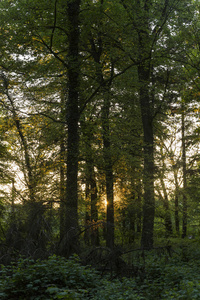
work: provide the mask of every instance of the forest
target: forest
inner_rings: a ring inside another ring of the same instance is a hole
[[[0,4],[0,253],[0,298],[5,299],[200,299],[200,200],[200,10],[199,0],[2,0]]]

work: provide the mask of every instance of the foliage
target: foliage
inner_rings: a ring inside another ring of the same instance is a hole
[[[110,300],[115,299],[128,300],[135,299],[139,300],[168,299],[198,299],[200,291],[200,273],[199,269],[200,261],[200,244],[198,240],[197,242],[183,243],[173,248],[171,256],[163,251],[157,251],[145,252],[143,258],[138,260],[134,255],[134,262],[135,266],[141,267],[142,273],[136,275],[128,278],[126,277],[119,279],[111,279],[106,276],[102,278],[95,270],[88,267],[82,266],[78,257],[74,256],[67,260],[57,256],[52,256],[48,259],[43,261],[34,261],[30,259],[20,259],[16,265],[7,266],[2,267],[0,279],[0,293],[1,299],[69,299],[91,299],[96,300],[101,299]]]
[[[33,260],[27,259],[20,259],[16,265],[1,268],[1,299],[75,299],[82,299],[83,295],[88,295],[92,289],[98,286],[99,276],[93,271],[80,265],[77,257],[75,256],[68,260],[56,256],[52,256],[47,260],[34,262]]]

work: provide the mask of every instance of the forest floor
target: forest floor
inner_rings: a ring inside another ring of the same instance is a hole
[[[21,258],[18,262],[11,265],[2,267],[0,275],[0,299],[25,299],[29,300],[34,299],[65,299],[72,300],[77,299],[110,300],[114,299],[119,300],[130,300],[183,299],[187,300],[200,299],[200,240],[194,239],[181,240],[173,239],[165,246],[160,246],[161,241],[157,241],[157,244],[153,250],[149,251],[142,251],[138,249],[127,250],[120,254],[120,259],[116,260],[117,264],[109,269],[110,265],[105,260],[100,262],[104,269],[98,265],[99,271],[90,266],[84,266],[78,256],[74,256],[68,260],[54,255],[45,260],[34,261],[30,259]]]

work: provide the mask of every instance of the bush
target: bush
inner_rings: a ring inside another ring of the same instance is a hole
[[[135,278],[126,278],[110,280],[106,277],[101,278],[98,272],[90,268],[81,265],[77,256],[73,256],[71,259],[67,260],[61,257],[53,256],[46,260],[40,261],[35,261],[28,259],[22,259],[15,265],[3,267],[0,273],[0,299],[5,300],[10,300],[14,299],[23,300],[61,299],[70,300],[88,299],[93,300],[134,300],[177,299],[188,300],[199,299],[200,291],[200,259],[197,255],[198,250],[191,252],[187,251],[187,262],[185,259],[185,248],[182,256],[183,250],[178,251],[176,255],[165,260],[165,257],[159,257],[150,252],[146,253],[143,269],[143,276],[135,276]]]
[[[99,282],[99,275],[94,271],[80,265],[77,257],[75,256],[68,260],[55,256],[51,256],[48,260],[35,262],[28,259],[21,259],[16,266],[7,267],[3,267],[1,272],[0,297],[2,299],[35,299],[78,299],[82,299],[87,295],[89,295],[91,290],[97,286]]]

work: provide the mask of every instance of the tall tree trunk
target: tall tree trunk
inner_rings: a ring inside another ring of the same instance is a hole
[[[98,219],[98,208],[97,204],[98,196],[96,180],[95,175],[93,158],[91,156],[91,141],[89,138],[88,142],[88,146],[89,148],[87,153],[86,154],[87,158],[86,159],[87,173],[88,181],[87,179],[88,187],[88,194],[87,199],[90,200],[90,224],[93,225],[90,229],[91,237],[91,244],[97,246],[99,245],[99,230],[97,225]]]
[[[177,235],[179,235],[180,231],[180,228],[179,225],[180,227],[179,223],[180,225],[179,218],[179,203],[178,192],[179,191],[175,190],[175,227]]]
[[[14,178],[12,178],[12,183],[11,198],[11,211],[12,221],[14,224],[16,215],[15,212],[15,197],[16,195],[15,182]]]
[[[66,235],[67,239],[65,245],[66,251],[65,255],[68,256],[73,253],[78,251],[78,188],[77,184],[78,174],[78,166],[79,144],[79,130],[78,126],[79,116],[79,72],[80,74],[79,65],[80,64],[79,57],[79,20],[80,0],[73,0],[71,1],[67,1],[67,16],[69,24],[68,45],[68,94],[66,112],[66,116],[68,132],[67,143],[67,171],[66,194],[66,206],[65,225]]]
[[[65,128],[64,124],[61,124],[60,135],[60,164],[59,168],[60,174],[60,184],[59,189],[60,195],[60,205],[59,209],[60,213],[60,240],[61,242],[64,237],[65,233],[65,198],[66,178],[65,174],[66,164],[66,160],[65,156],[66,152],[65,137],[66,131],[65,133]],[[66,103],[65,94],[63,90],[61,93],[61,107],[60,116],[61,120],[65,120],[65,107]]]
[[[187,197],[185,192],[186,192],[187,183],[186,170],[186,153],[185,136],[185,116],[184,107],[182,106],[181,120],[182,120],[181,130],[182,134],[182,161],[183,179],[183,221],[182,234],[182,238],[185,238],[187,233]]]
[[[136,187],[137,197],[137,201],[136,206],[137,204],[136,213],[137,211],[136,220],[136,229],[138,233],[141,233],[142,227],[142,188],[140,179],[137,179]]]
[[[175,168],[174,170],[174,174],[175,190],[175,201],[174,199],[175,203],[175,229],[178,236],[180,232],[180,228],[179,213],[179,188],[178,181],[177,172]]]
[[[110,87],[113,73],[114,69],[112,64],[111,71],[110,80],[111,81],[107,83],[104,79],[104,75],[102,69],[101,60],[101,56],[103,52],[102,43],[101,32],[98,35],[98,47],[95,46],[95,42],[92,36],[90,40],[91,48],[91,53],[96,64],[97,64],[96,71],[96,75],[98,83],[102,86],[102,94],[104,98],[103,101],[103,105],[101,113],[102,125],[103,149],[103,153],[105,169],[106,185],[107,208],[106,221],[106,246],[113,249],[114,245],[114,203],[113,180],[113,171],[112,158],[110,136],[110,126],[109,122],[110,110]],[[103,0],[101,3],[103,4]]]
[[[85,241],[89,244],[89,237],[91,240],[91,244],[95,246],[99,246],[99,230],[97,222],[98,222],[98,208],[97,204],[98,198],[98,192],[95,173],[95,168],[94,164],[92,144],[95,139],[94,134],[94,124],[86,121],[85,122],[82,118],[81,122],[81,126],[82,132],[84,136],[84,143],[86,167],[86,172],[85,170],[86,176],[86,217],[85,221],[86,221]]]
[[[144,170],[143,177],[144,193],[143,216],[143,225],[142,232],[141,247],[144,249],[151,249],[153,246],[153,240],[154,220],[155,210],[154,187],[154,148],[153,141],[154,143],[153,130],[153,124],[152,109],[150,101],[149,90],[148,86],[150,81],[150,67],[146,64],[138,66],[138,73],[140,88],[139,94],[141,111],[142,120],[143,128],[143,133],[144,151],[143,149],[144,157]]]
[[[91,186],[91,196],[90,194],[91,200],[91,221],[94,221],[94,227],[92,228],[91,239],[91,244],[97,246],[99,246],[99,231],[97,223],[98,221],[98,211],[97,202],[98,198],[96,181],[95,177],[94,166],[91,171],[91,180],[90,178]]]
[[[134,171],[132,175],[131,173],[131,182],[130,197],[130,201],[126,209],[123,209],[124,216],[124,221],[126,221],[125,217],[128,218],[129,224],[129,243],[133,243],[135,238],[136,220],[137,205],[136,200],[137,202],[136,189],[136,184],[134,175]],[[125,225],[124,229],[128,230],[127,225],[126,227]],[[128,212],[128,213],[126,217],[126,212]],[[126,225],[126,222],[124,222],[125,224]]]
[[[103,151],[105,168],[106,182],[107,207],[107,223],[106,221],[107,226],[106,241],[106,246],[112,249],[113,249],[114,245],[114,203],[113,182],[113,173],[112,158],[111,149],[110,134],[109,115],[110,105],[109,94],[108,92],[104,94],[104,101],[102,109],[102,122],[103,144]]]
[[[65,233],[65,169],[64,165],[65,159],[65,148],[63,136],[61,136],[60,147],[60,209],[59,207],[60,213],[60,242],[63,238]]]
[[[121,0],[120,2],[126,11],[129,17],[136,35],[134,38],[138,42],[134,42],[133,55],[134,60],[138,66],[139,90],[139,95],[143,128],[144,140],[143,138],[144,146],[143,145],[144,153],[144,172],[143,177],[144,193],[143,216],[143,224],[141,244],[141,248],[151,249],[153,246],[153,235],[155,210],[154,187],[154,145],[153,122],[153,103],[152,94],[154,94],[153,88],[152,73],[151,71],[155,57],[156,43],[157,43],[169,17],[172,10],[171,7],[170,1],[167,0],[159,2],[161,3],[158,11],[153,0],[140,1],[135,1],[133,6],[129,2]],[[155,28],[152,24],[154,19],[154,14],[156,14]],[[156,62],[156,66],[160,65],[158,59]],[[136,53],[136,44],[137,46],[137,56]]]
[[[89,247],[90,243],[90,219],[91,221],[90,212],[89,214],[91,206],[90,195],[90,178],[87,166],[87,161],[86,163],[86,170],[85,175],[86,173],[86,178],[85,199],[85,217],[84,224],[85,222],[84,240],[87,246],[88,245]]]

